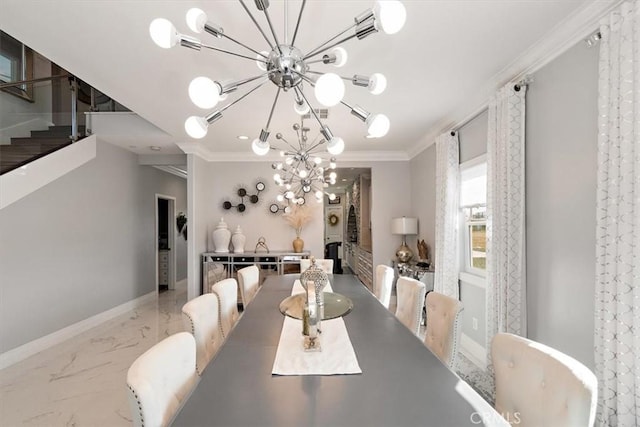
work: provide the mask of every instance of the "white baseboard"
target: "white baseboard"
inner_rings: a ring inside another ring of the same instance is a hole
[[[153,291],[149,293],[103,312],[71,325],[52,333],[0,354],[0,369],[4,369],[33,355],[65,341],[100,324],[136,308],[149,301],[153,301],[157,296],[157,292]]]
[[[475,365],[482,370],[486,370],[486,349],[480,344],[468,336],[463,333],[461,335],[460,347],[460,352]]]

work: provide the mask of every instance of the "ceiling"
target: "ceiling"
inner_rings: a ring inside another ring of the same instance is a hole
[[[394,35],[377,33],[363,40],[354,39],[344,44],[349,54],[348,64],[340,69],[325,65],[313,65],[314,70],[338,72],[342,76],[380,72],[386,75],[389,85],[383,94],[376,96],[347,83],[345,102],[359,105],[371,112],[387,114],[391,121],[391,129],[386,137],[367,140],[365,126],[342,105],[331,108],[326,122],[334,134],[343,138],[347,147],[344,155],[377,154],[388,159],[406,157],[431,141],[434,134],[479,107],[478,100],[484,100],[526,50],[558,29],[593,1],[551,0],[453,0],[431,1],[405,0],[408,18],[403,31]],[[156,17],[170,19],[181,33],[192,35],[185,22],[184,14],[190,7],[200,7],[231,36],[259,50],[269,49],[238,1],[55,0],[3,0],[0,27],[61,66],[115,99],[167,134],[165,138],[153,138],[166,154],[180,152],[175,143],[193,142],[183,130],[187,116],[208,114],[190,102],[186,89],[193,78],[201,75],[223,80],[235,80],[260,74],[254,62],[203,49],[199,52],[179,47],[168,50],[157,47],[149,37],[148,24]],[[208,135],[196,144],[215,156],[236,155],[252,156],[249,143],[265,126],[276,89],[270,83],[224,112],[224,117],[210,126]],[[373,0],[325,1],[307,1],[296,45],[306,52],[351,25],[354,17],[372,6]],[[283,93],[270,128],[272,134],[288,131],[298,118],[293,109],[292,94]],[[275,27],[283,40],[284,2],[272,0],[269,12]],[[289,27],[294,28],[301,2],[291,0],[288,7]],[[205,43],[236,51],[236,46],[204,34],[199,36]],[[253,12],[259,22],[264,23],[264,15]],[[308,120],[314,134],[318,129],[314,121]],[[254,1],[246,0],[247,6],[254,12]],[[250,140],[238,140],[238,135],[248,135]],[[130,138],[121,144],[126,148],[131,146]],[[241,95],[242,88],[229,101]],[[108,142],[118,143],[118,137]]]

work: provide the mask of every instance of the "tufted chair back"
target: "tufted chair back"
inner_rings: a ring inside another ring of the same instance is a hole
[[[455,369],[455,364],[457,353],[458,343],[460,339],[463,307],[462,303],[456,299],[450,297],[440,293],[433,292],[429,292],[426,298],[426,324],[425,345],[444,363],[451,369]]]
[[[531,426],[577,426],[594,426],[597,401],[597,380],[594,374],[580,362],[550,347],[516,335],[505,333],[498,333],[493,339],[491,350],[495,374],[496,394],[495,408],[511,424],[524,427]]]
[[[216,294],[219,300],[220,316],[220,323],[224,339],[228,336],[239,318],[237,303],[238,287],[236,279],[228,278],[215,283],[211,288],[212,293]]]
[[[244,309],[252,301],[259,288],[259,270],[257,266],[254,265],[238,270],[238,281]]]
[[[397,307],[395,315],[400,321],[416,335],[418,335],[421,321],[422,313],[425,301],[426,288],[425,284],[415,279],[406,277],[400,277],[397,282],[396,286],[397,292]]]
[[[224,340],[220,323],[219,306],[219,300],[216,294],[212,293],[207,293],[188,301],[182,308],[182,314],[185,330],[194,336],[196,343],[196,368],[200,376],[207,365],[216,353]]]
[[[192,335],[186,332],[181,332],[170,336],[156,344],[136,359],[130,367],[127,373],[128,399],[132,414],[134,426],[156,427],[169,425],[180,408],[198,382],[199,378],[196,371],[196,344]]]
[[[388,309],[389,307],[393,283],[394,275],[394,271],[391,267],[384,265],[378,265],[376,268],[376,275],[374,285],[374,294],[381,303]]]
[[[320,259],[316,258],[316,265],[321,268],[325,273],[329,274],[333,274],[333,269],[334,263],[333,259]],[[300,259],[300,271],[303,272],[308,269],[311,265],[311,259]]]

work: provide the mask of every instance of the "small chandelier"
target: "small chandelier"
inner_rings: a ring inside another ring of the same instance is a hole
[[[403,4],[398,0],[376,1],[374,7],[355,17],[352,25],[313,49],[304,51],[294,46],[307,0],[302,1],[292,39],[288,40],[288,29],[285,28],[284,42],[281,44],[268,14],[269,0],[254,0],[257,10],[264,13],[273,40],[272,41],[253,15],[243,0],[238,0],[269,46],[270,51],[258,51],[227,35],[222,28],[210,21],[204,11],[194,7],[187,11],[186,20],[190,29],[196,33],[205,32],[218,39],[225,38],[244,49],[244,53],[234,52],[202,43],[198,38],[178,33],[172,22],[160,17],[152,21],[149,28],[151,37],[156,44],[164,49],[178,45],[199,51],[204,48],[250,60],[256,63],[262,74],[234,81],[215,81],[203,76],[197,77],[189,84],[189,96],[196,106],[209,110],[245,84],[255,83],[251,88],[230,103],[203,116],[190,116],[185,123],[185,129],[188,135],[196,139],[204,138],[209,126],[223,116],[223,112],[255,91],[270,80],[278,88],[266,125],[252,144],[253,151],[264,156],[269,150],[269,126],[281,92],[293,93],[295,111],[301,115],[311,112],[320,125],[320,131],[327,142],[327,151],[336,156],[344,150],[344,142],[340,137],[334,136],[328,126],[324,125],[309,102],[305,84],[313,88],[317,102],[329,108],[340,103],[349,108],[352,114],[364,122],[371,137],[381,137],[387,134],[390,126],[389,118],[382,114],[372,114],[357,105],[351,105],[343,100],[345,89],[344,80],[349,81],[356,86],[365,87],[374,95],[382,93],[386,87],[386,78],[378,73],[368,76],[356,75],[347,77],[311,70],[310,64],[331,64],[337,67],[343,66],[347,60],[347,52],[338,45],[354,38],[363,39],[380,30],[388,34],[394,34],[402,28],[406,20],[406,11]],[[289,0],[284,0],[286,14]]]
[[[310,129],[304,126],[302,119],[300,124],[294,123],[293,127],[297,137],[297,147],[287,141],[281,133],[276,134],[276,139],[283,141],[289,147],[279,152],[284,161],[272,163],[272,167],[275,171],[273,178],[276,184],[282,188],[281,193],[277,197],[278,202],[286,202],[301,205],[305,204],[307,195],[313,194],[317,202],[322,202],[325,194],[324,189],[330,184],[336,184],[336,173],[332,170],[336,169],[336,159],[332,157],[328,159],[324,158],[321,147],[325,143],[325,139],[320,139],[321,134],[310,142],[307,135]],[[335,194],[327,194],[331,200],[335,199]],[[324,175],[329,169],[333,171],[327,176]]]

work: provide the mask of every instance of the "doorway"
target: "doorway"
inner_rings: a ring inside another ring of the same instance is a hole
[[[175,210],[175,198],[168,196],[156,194],[155,207],[155,238],[154,242],[155,250],[155,254],[156,288],[157,292],[175,289],[176,277],[176,253],[175,242],[176,232],[174,228],[176,215]]]

